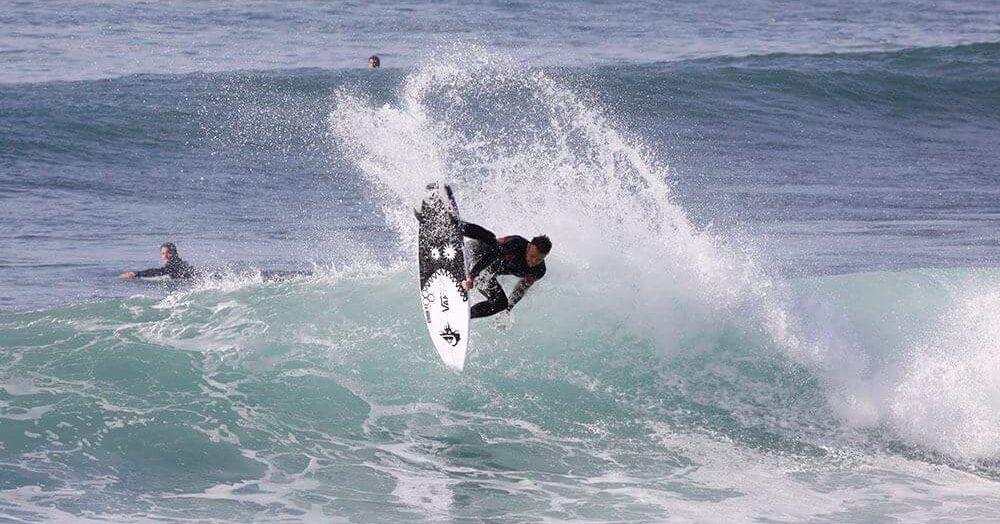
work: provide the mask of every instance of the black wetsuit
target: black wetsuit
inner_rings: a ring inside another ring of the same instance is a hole
[[[491,232],[475,224],[463,223],[463,235],[477,241],[473,248],[473,258],[476,262],[470,271],[470,278],[474,279],[486,270],[491,276],[484,289],[479,290],[487,299],[472,306],[471,311],[471,318],[487,317],[505,309],[509,311],[524,295],[527,289],[545,274],[546,270],[544,262],[532,267],[527,264],[526,251],[529,241],[520,236],[507,236],[498,238]],[[521,277],[509,300],[495,275],[512,275]]]
[[[162,276],[166,275],[174,279],[184,279],[194,277],[196,272],[192,266],[178,257],[170,259],[163,267],[148,269],[135,272],[135,276],[139,278],[144,278]]]

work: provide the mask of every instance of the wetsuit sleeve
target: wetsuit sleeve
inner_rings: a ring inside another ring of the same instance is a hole
[[[528,276],[520,280],[511,294],[508,300],[507,312],[513,309],[514,305],[523,298],[527,290],[536,280],[534,277]]]
[[[135,272],[135,276],[139,278],[143,278],[156,277],[165,275],[169,273],[169,269],[165,266],[163,267],[154,268],[138,271]]]
[[[507,312],[511,311],[515,304],[523,298],[528,288],[529,288],[539,279],[545,275],[545,268],[543,264],[531,274],[527,275],[520,280],[511,294],[508,300]]]

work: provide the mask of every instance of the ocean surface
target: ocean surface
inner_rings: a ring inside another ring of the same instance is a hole
[[[0,22],[0,522],[997,522],[1000,511],[1000,5],[995,2],[519,2],[7,2]],[[434,179],[452,182],[464,218],[503,234],[549,234],[554,244],[546,275],[513,311],[506,331],[489,319],[476,320],[464,373],[446,370],[429,342],[416,289],[414,204]],[[174,241],[184,259],[214,275],[194,282],[122,282],[118,273],[157,266],[163,241]],[[311,273],[277,281],[262,278],[269,269]],[[365,68],[370,54],[382,56],[382,70]]]

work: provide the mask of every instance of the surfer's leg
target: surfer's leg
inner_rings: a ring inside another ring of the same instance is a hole
[[[494,277],[488,283],[485,289],[480,291],[487,299],[472,306],[471,311],[471,318],[479,318],[491,316],[507,308],[508,304],[508,299],[506,294],[496,278]]]

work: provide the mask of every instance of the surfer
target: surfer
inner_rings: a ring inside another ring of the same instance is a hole
[[[376,55],[372,55],[369,59],[368,64],[369,62],[369,68],[372,69],[376,69],[380,68],[380,58]]]
[[[161,245],[161,255],[163,262],[163,266],[139,271],[131,271],[122,273],[119,278],[128,279],[164,276],[168,276],[174,279],[182,279],[194,277],[196,272],[192,266],[180,258],[176,247],[172,242],[167,242]]]
[[[500,237],[478,225],[466,222],[463,225],[463,235],[476,241],[472,249],[473,259],[476,261],[469,273],[469,277],[461,284],[466,291],[472,288],[477,277],[485,273],[490,277],[479,291],[487,298],[471,307],[471,318],[487,317],[505,310],[509,312],[523,297],[528,288],[545,275],[546,270],[544,259],[551,249],[552,243],[546,235],[536,236],[529,241],[523,237],[515,235]],[[513,275],[521,278],[512,293],[509,299],[497,279],[496,275]]]

